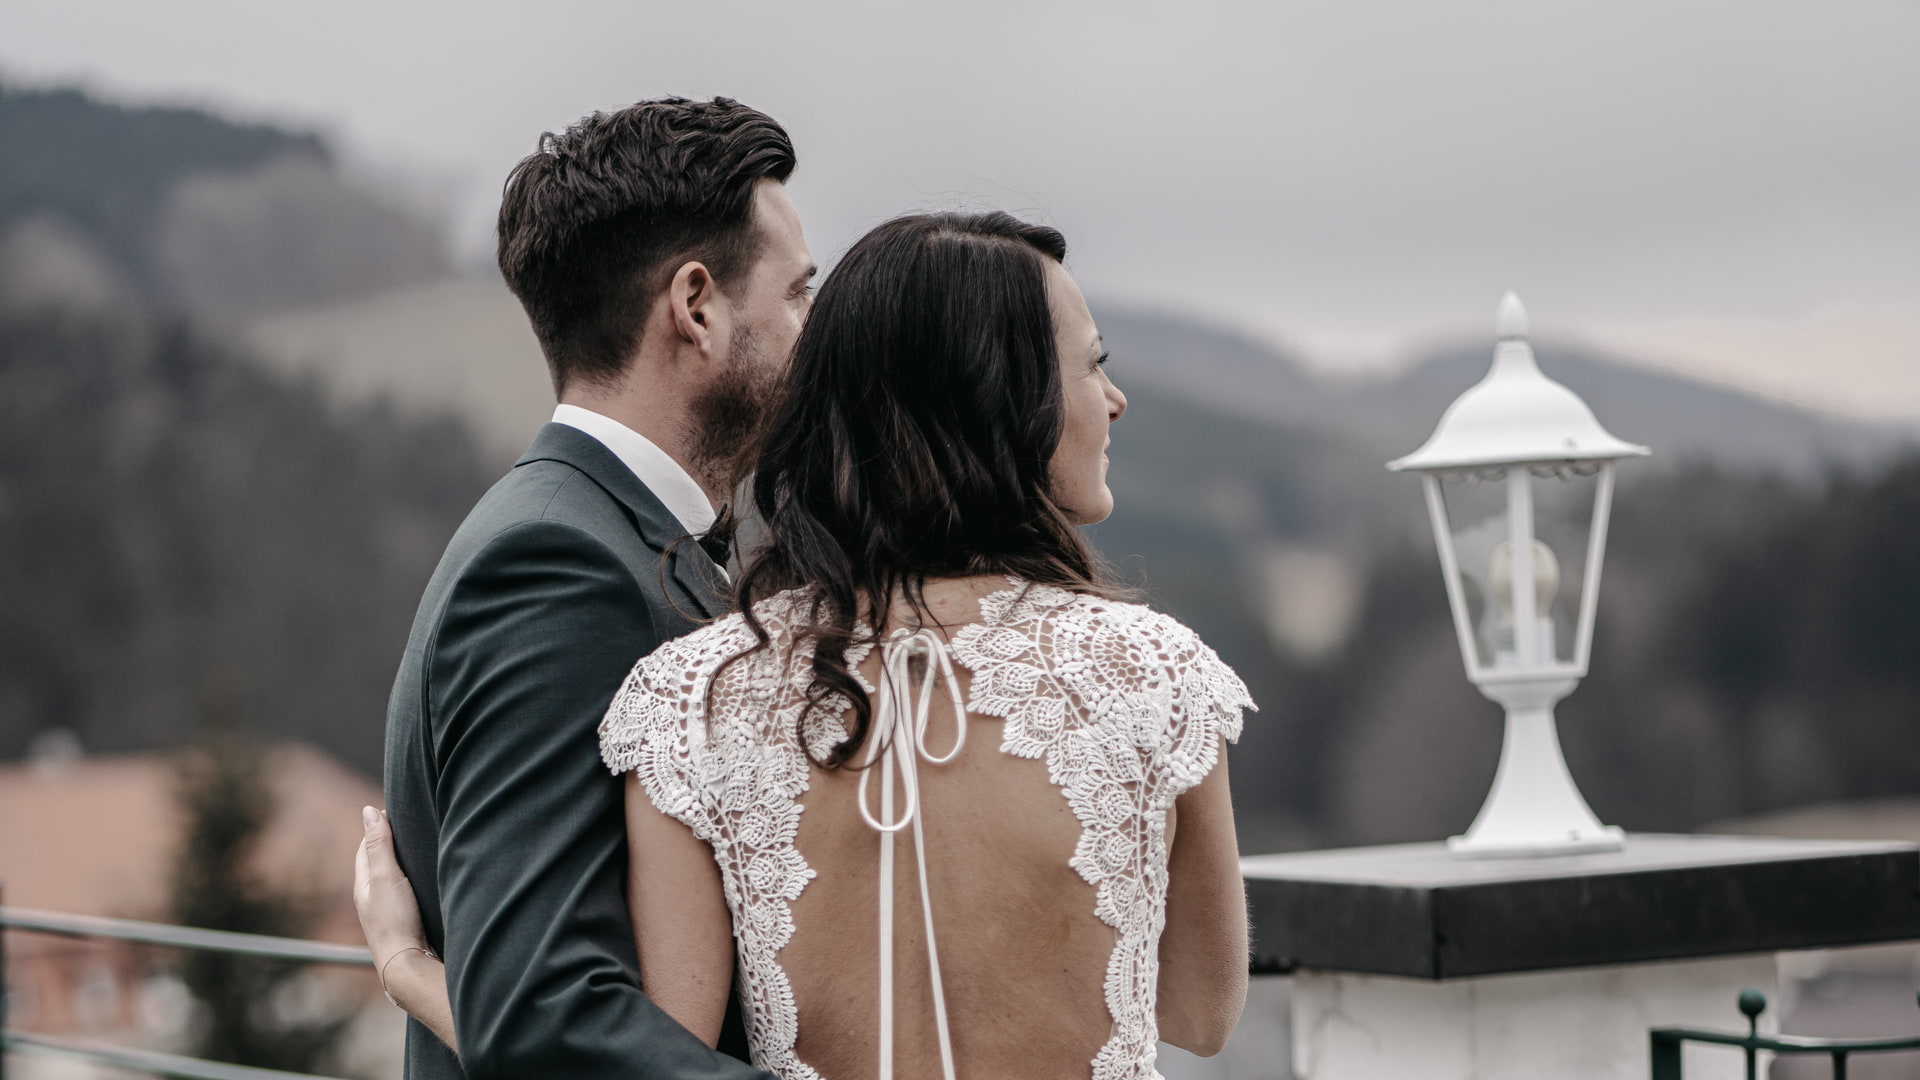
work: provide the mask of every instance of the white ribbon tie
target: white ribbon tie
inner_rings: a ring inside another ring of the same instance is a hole
[[[955,1080],[955,1070],[929,891],[917,763],[940,765],[954,761],[965,745],[967,721],[951,657],[944,640],[926,628],[909,633],[904,628],[895,632],[883,647],[877,699],[858,791],[860,815],[880,836],[879,875],[879,1079],[893,1080],[894,839],[897,833],[912,826],[943,1080]],[[944,680],[953,708],[955,735],[951,749],[941,757],[930,754],[925,744],[935,683]],[[881,775],[879,816],[868,810],[868,783],[876,769]],[[896,773],[904,796],[904,806],[895,817],[894,792]],[[915,687],[912,668],[917,659],[924,667]]]

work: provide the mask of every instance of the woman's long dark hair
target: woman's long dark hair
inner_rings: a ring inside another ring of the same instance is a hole
[[[894,600],[903,596],[918,619],[930,621],[921,595],[924,579],[1000,573],[1080,592],[1107,593],[1097,558],[1051,494],[1049,464],[1061,436],[1064,402],[1046,281],[1046,260],[1063,261],[1066,244],[1059,231],[994,213],[910,215],[881,224],[853,245],[821,288],[795,348],[785,394],[769,417],[752,483],[753,503],[766,531],[766,546],[738,577],[734,599],[764,648],[770,638],[753,611],[754,603],[782,590],[800,589],[814,649],[811,702],[842,694],[854,705],[850,736],[820,765],[838,767],[865,740],[872,708],[844,659],[861,620],[883,635]]]

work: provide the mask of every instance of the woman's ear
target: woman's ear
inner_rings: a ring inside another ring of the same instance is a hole
[[[676,334],[706,357],[713,356],[716,310],[720,302],[719,290],[708,269],[701,262],[689,261],[678,267],[671,281],[667,293],[670,318]]]

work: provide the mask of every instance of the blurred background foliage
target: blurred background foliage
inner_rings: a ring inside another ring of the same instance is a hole
[[[45,731],[72,730],[92,752],[168,748],[194,741],[208,684],[230,685],[261,738],[307,740],[377,777],[387,692],[419,594],[448,535],[551,409],[537,350],[497,277],[458,271],[429,218],[340,169],[321,138],[179,109],[106,106],[76,91],[0,90],[0,758],[18,758]],[[1464,829],[1489,785],[1500,739],[1498,712],[1465,683],[1416,486],[1380,464],[1420,443],[1448,401],[1485,371],[1491,340],[1438,349],[1403,371],[1364,382],[1332,380],[1269,346],[1162,312],[1099,306],[1095,307],[1132,405],[1111,449],[1118,510],[1094,537],[1119,570],[1203,634],[1248,680],[1262,709],[1232,759],[1246,849],[1434,838]],[[1920,793],[1920,465],[1912,430],[1846,420],[1665,374],[1547,337],[1538,344],[1543,369],[1581,393],[1614,432],[1656,450],[1622,470],[1590,680],[1559,709],[1570,766],[1601,817],[1631,829],[1674,830],[1790,806]]]
[[[258,735],[251,732],[233,695],[217,683],[205,690],[198,747],[178,760],[176,797],[187,826],[174,860],[169,915],[175,924],[281,937],[307,937],[320,925],[333,897],[259,872],[258,856],[276,809],[268,759]],[[194,1004],[189,1025],[192,1054],[206,1059],[314,1075],[335,1063],[336,1047],[353,1020],[356,1003],[327,993],[323,979],[309,965],[210,951],[191,951],[181,958],[178,978]]]

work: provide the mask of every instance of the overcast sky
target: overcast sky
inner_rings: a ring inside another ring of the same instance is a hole
[[[1202,315],[1284,343],[1320,365],[1353,370],[1390,363],[1428,340],[1488,335],[1501,290],[1519,290],[1541,334],[1626,347],[1641,359],[1855,413],[1920,419],[1920,0],[1723,0],[1203,2],[864,2],[659,4],[630,0],[288,3],[281,0],[8,0],[0,6],[0,78],[82,82],[124,100],[182,101],[323,129],[360,159],[435,179],[467,248],[482,247],[502,177],[539,135],[586,112],[664,93],[735,96],[780,118],[795,136],[802,162],[792,187],[817,255],[827,261],[869,225],[902,209],[963,203],[1026,211],[1067,231],[1075,271],[1091,295]]]

